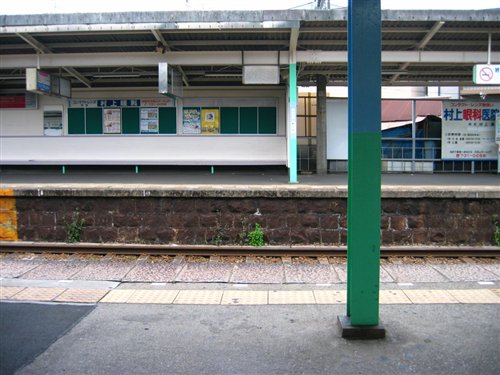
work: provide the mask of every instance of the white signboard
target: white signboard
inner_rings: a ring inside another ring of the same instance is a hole
[[[480,65],[475,65],[473,69],[473,82],[476,84],[500,84],[500,65],[488,64],[484,64]]]
[[[326,109],[327,121],[327,159],[332,160],[348,160],[348,101],[345,99],[327,99]]]
[[[164,98],[156,98],[134,99],[71,99],[69,102],[70,107],[74,108],[99,107],[142,107],[163,107],[172,106],[172,100],[166,97]]]
[[[244,65],[243,68],[243,79],[242,77],[243,84],[279,84],[280,82],[279,65]]]
[[[500,112],[500,102],[448,101],[444,101],[442,111],[442,159],[447,160],[497,160],[497,148],[495,142],[495,120],[496,114]]]
[[[500,113],[498,113],[496,114],[495,129],[495,140],[498,146],[499,145],[500,147]]]

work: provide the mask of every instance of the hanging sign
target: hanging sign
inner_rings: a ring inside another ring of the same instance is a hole
[[[71,86],[70,81],[59,76],[48,73],[35,68],[26,68],[26,89],[27,91],[45,95],[70,98],[71,94]]]
[[[500,111],[500,102],[447,101],[444,100],[442,112],[442,159],[447,160],[497,160],[495,140],[495,117]]]
[[[473,82],[476,84],[500,84],[500,65],[496,64],[477,64],[479,65],[474,65],[473,70]]]

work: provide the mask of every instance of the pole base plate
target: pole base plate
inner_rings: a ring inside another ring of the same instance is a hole
[[[353,326],[349,316],[337,316],[337,324],[339,328],[341,333],[341,337],[347,339],[370,340],[377,339],[381,339],[385,338],[386,333],[385,329],[382,325],[370,326]]]

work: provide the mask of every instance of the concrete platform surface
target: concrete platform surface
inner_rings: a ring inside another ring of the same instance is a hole
[[[73,316],[74,327],[55,342],[46,341],[44,351],[25,367],[19,366],[18,375],[104,374],[108,375],[139,374],[340,374],[373,374],[494,375],[500,373],[499,350],[499,305],[389,305],[381,307],[381,319],[387,331],[386,339],[370,341],[350,341],[340,338],[336,322],[337,315],[345,314],[343,306],[325,305],[225,306],[148,305],[98,304],[81,322]],[[0,321],[1,334],[11,324],[22,325],[25,332],[32,332],[42,321],[33,318],[33,314],[40,314],[40,310],[68,309],[64,306],[0,303],[0,311],[10,310],[7,321],[5,313]],[[24,348],[26,337],[10,335],[8,345],[13,351]],[[13,356],[2,353],[4,362],[14,360]],[[59,332],[58,328],[47,327]]]
[[[139,167],[139,173],[134,173],[134,167],[94,167],[68,166],[64,175],[58,167],[42,167],[23,169],[12,167],[0,167],[0,187],[5,188],[20,186],[27,189],[29,185],[38,187],[86,185],[124,186],[149,185],[268,185],[288,185],[289,180],[286,168],[252,167],[216,167],[213,175],[208,167]],[[488,186],[500,188],[500,178],[498,174],[490,174],[446,173],[430,174],[382,174],[382,185],[389,186],[404,186],[408,187],[419,186]],[[336,173],[326,175],[308,174],[298,175],[299,185],[347,186],[347,173]]]

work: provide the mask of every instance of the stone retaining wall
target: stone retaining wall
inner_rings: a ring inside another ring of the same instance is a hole
[[[181,191],[157,192],[151,191],[147,194],[123,191],[113,193],[108,191],[104,192],[61,191],[45,192],[42,197],[39,192],[16,192],[18,240],[33,241],[66,241],[67,224],[73,222],[75,215],[84,220],[81,242],[94,242],[204,244],[242,244],[246,233],[258,223],[263,227],[266,243],[273,245],[319,244],[324,245],[345,245],[347,240],[347,202],[345,191],[279,192],[275,190],[225,192]],[[495,195],[487,194],[478,198],[460,197],[443,194],[394,194],[386,194],[382,201],[381,231],[382,245],[493,245],[494,218],[500,216],[500,199]]]

